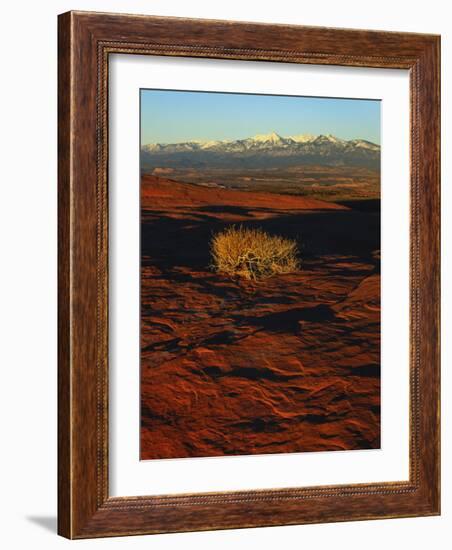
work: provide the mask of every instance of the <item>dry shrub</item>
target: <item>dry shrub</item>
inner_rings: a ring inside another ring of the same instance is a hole
[[[213,260],[213,266],[215,270],[233,276],[237,275],[248,279],[255,280],[273,276],[271,275],[290,273],[298,270],[300,266],[298,258],[298,249],[295,241],[278,236],[272,236],[260,229],[252,229],[241,227],[232,226],[213,236],[211,243],[211,252]]]

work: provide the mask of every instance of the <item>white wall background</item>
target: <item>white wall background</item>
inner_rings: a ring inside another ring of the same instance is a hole
[[[452,20],[448,0],[400,2],[389,0],[365,3],[361,0],[320,0],[313,2],[282,0],[275,2],[232,0],[219,3],[200,0],[156,0],[62,1],[26,2],[17,0],[3,4],[0,31],[2,61],[0,115],[1,186],[0,205],[0,362],[2,379],[0,385],[1,452],[0,457],[0,540],[4,548],[60,548],[75,544],[88,548],[116,547],[169,549],[178,547],[183,549],[299,547],[365,549],[408,547],[413,550],[429,548],[449,549],[452,536],[452,478],[451,409],[452,375],[449,368],[452,358],[451,331],[452,327],[452,292],[447,282],[452,276],[452,238],[451,138]],[[96,540],[72,543],[56,536],[56,129],[57,14],[72,9],[78,9],[328,26],[442,33],[443,218],[443,517],[258,529]]]

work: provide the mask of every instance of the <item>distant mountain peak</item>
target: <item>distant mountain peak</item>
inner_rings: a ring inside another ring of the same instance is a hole
[[[346,141],[339,138],[331,134],[321,134],[316,137],[314,141],[319,142],[326,142],[339,144],[341,143],[345,143]]]
[[[284,139],[278,134],[274,131],[273,132],[266,134],[258,134],[248,139],[258,142],[265,142],[278,143],[284,141]]]
[[[297,134],[299,135],[294,135],[288,136],[288,140],[289,139],[298,143],[306,143],[310,142],[314,140],[316,136],[315,136],[311,134]]]
[[[336,144],[340,146],[344,145],[366,147],[378,150],[380,146],[363,139],[358,139],[346,140],[330,134],[322,134],[315,136],[311,134],[303,134],[291,135],[286,137],[282,136],[275,131],[264,134],[258,134],[244,139],[232,140],[197,140],[193,139],[185,142],[171,143],[150,143],[142,146],[142,149],[150,151],[157,151],[167,149],[171,149],[178,150],[190,148],[207,150],[211,148],[226,148],[244,143],[269,146],[269,145],[280,146],[309,144],[312,143],[325,143]]]
[[[245,139],[229,140],[191,141],[169,144],[148,144],[142,146],[142,166],[147,167],[164,166],[168,167],[187,166],[228,166],[232,165],[249,166],[286,166],[306,163],[323,164],[357,164],[378,167],[380,162],[380,146],[363,139],[345,140],[331,134],[322,134],[315,136],[308,134],[301,134],[284,137],[274,131],[268,133],[254,135]]]

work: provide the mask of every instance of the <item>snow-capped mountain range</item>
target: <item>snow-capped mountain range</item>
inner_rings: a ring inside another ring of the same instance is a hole
[[[320,164],[354,164],[378,167],[380,160],[380,145],[361,139],[346,140],[330,135],[314,135],[304,134],[285,137],[273,132],[268,134],[260,134],[245,139],[217,141],[192,141],[170,144],[144,144],[141,149],[141,163],[144,170],[159,166],[178,167],[252,167],[272,167],[311,163]]]

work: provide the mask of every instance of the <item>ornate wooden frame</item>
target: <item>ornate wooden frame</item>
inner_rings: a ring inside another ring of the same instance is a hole
[[[81,12],[69,12],[59,16],[59,283],[59,388],[59,488],[58,531],[64,537],[77,538],[369,519],[435,515],[440,511],[439,367],[440,135],[440,37],[431,35],[352,30]],[[111,53],[178,56],[408,69],[410,73],[411,127],[411,178],[410,281],[411,297],[410,348],[410,481],[367,484],[145,497],[110,497],[108,493],[108,230],[107,119],[108,60]]]

